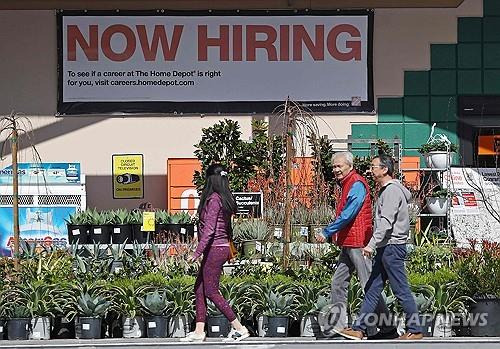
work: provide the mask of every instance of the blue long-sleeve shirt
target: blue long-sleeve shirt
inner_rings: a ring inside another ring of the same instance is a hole
[[[346,203],[339,215],[336,217],[335,221],[324,228],[323,233],[326,239],[330,237],[346,226],[356,217],[360,210],[363,204],[366,194],[366,190],[362,182],[356,181],[352,186],[349,191]]]

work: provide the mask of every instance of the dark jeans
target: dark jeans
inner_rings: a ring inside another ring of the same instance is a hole
[[[212,301],[215,305],[226,317],[230,322],[234,321],[236,317],[228,302],[223,298],[219,291],[219,283],[223,265],[228,259],[230,251],[228,246],[211,246],[204,255],[195,284],[196,308],[196,322],[205,322],[207,313],[207,307],[206,300],[207,298]]]
[[[367,323],[375,311],[378,304],[386,281],[388,280],[395,295],[402,305],[404,311],[406,316],[406,323],[407,331],[413,333],[421,333],[421,329],[419,323],[418,309],[410,289],[408,282],[404,263],[407,251],[405,243],[400,245],[389,245],[377,249],[373,269],[365,290],[365,297],[360,310],[360,314],[353,327],[354,330],[362,331],[366,334],[368,328]]]
[[[348,291],[351,278],[355,271],[357,274],[361,285],[364,289],[372,271],[372,260],[362,255],[362,248],[356,248],[342,247],[336,269],[331,284],[331,304],[341,304],[341,311],[339,315],[338,321],[335,325],[335,328],[344,328],[348,326],[345,322],[346,316]],[[380,317],[384,316],[387,321],[383,321],[368,327],[366,333],[370,336],[377,334],[377,327],[379,327],[382,333],[387,333],[395,328],[390,321],[390,315],[383,298],[380,296],[375,312]]]

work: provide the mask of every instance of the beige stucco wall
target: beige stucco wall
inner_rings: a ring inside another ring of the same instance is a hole
[[[195,116],[103,118],[93,117],[55,117],[57,96],[57,62],[55,13],[51,11],[0,11],[0,114],[6,114],[13,110],[23,112],[31,116],[37,148],[44,162],[75,161],[80,162],[87,179],[88,205],[100,208],[135,207],[142,201],[150,201],[157,207],[166,207],[166,159],[176,157],[193,157],[194,145],[201,137],[201,129],[217,122],[219,117],[202,117]],[[374,86],[375,96],[397,96],[403,94],[403,71],[409,69],[428,69],[430,64],[429,43],[456,42],[457,16],[482,16],[482,0],[466,0],[458,9],[377,9],[375,15],[374,38]],[[146,179],[145,184],[145,200],[140,200],[113,200],[111,188],[111,156],[115,153],[144,153]],[[376,115],[324,115],[318,120],[319,132],[333,138],[345,138],[350,132],[351,123],[376,122]],[[248,138],[251,130],[251,116],[227,116],[240,122],[244,138]],[[33,155],[25,150],[21,155],[21,161],[30,161]],[[10,164],[10,159],[0,160],[0,168]]]

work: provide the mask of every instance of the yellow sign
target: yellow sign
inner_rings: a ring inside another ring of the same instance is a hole
[[[112,155],[113,171],[112,178],[113,176],[113,198],[117,199],[126,198],[144,198],[143,163],[143,154],[116,154]]]
[[[141,229],[143,231],[155,231],[155,212],[150,212],[144,211],[143,214],[143,223]]]

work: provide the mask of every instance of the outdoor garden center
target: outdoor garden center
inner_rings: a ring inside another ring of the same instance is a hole
[[[411,339],[416,347],[500,348],[500,0],[270,0],[266,1],[94,0],[5,0],[0,3],[0,217],[0,346],[21,348],[41,345],[59,347],[215,345],[280,345],[291,348],[343,346],[348,340],[360,340],[359,346],[401,347]],[[370,325],[369,314],[379,322]]]

